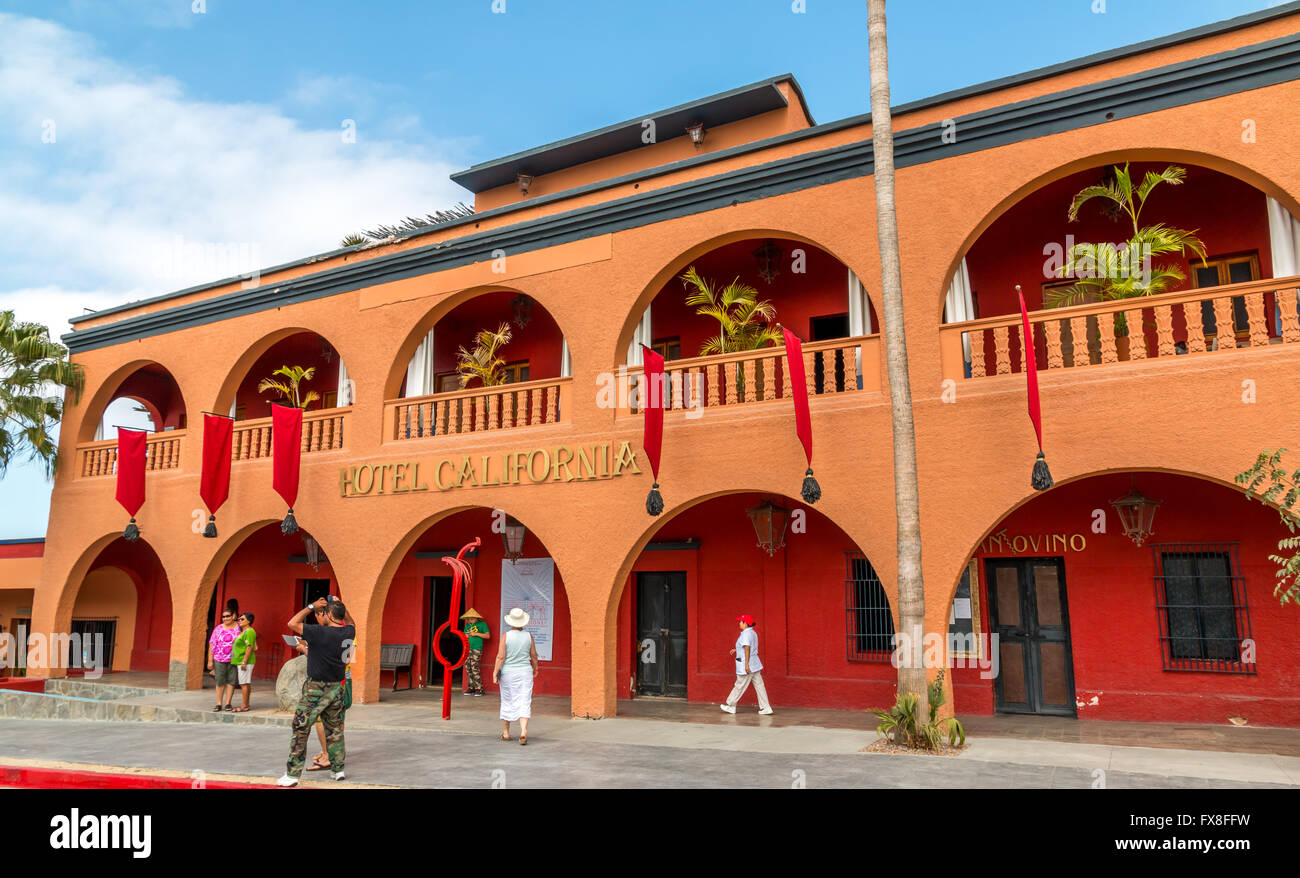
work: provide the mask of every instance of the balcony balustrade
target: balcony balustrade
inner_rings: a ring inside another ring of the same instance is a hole
[[[1300,343],[1300,320],[1297,310],[1300,276],[1186,290],[1153,296],[1034,311],[1028,316],[1037,368],[1046,372],[1119,363],[1197,355],[1221,356],[1233,351]],[[1021,373],[1025,368],[1023,328],[1020,314],[1008,314],[940,327],[940,344],[945,378],[976,379]]]
[[[345,429],[351,406],[304,412],[301,450],[303,454],[335,450],[343,448]],[[236,461],[270,458],[272,454],[271,443],[271,429],[272,419],[268,417],[235,422],[232,440],[232,459]]]
[[[784,345],[754,350],[665,362],[664,408],[668,410],[714,408],[789,399],[794,391]],[[880,390],[880,336],[873,335],[855,338],[827,340],[803,344],[803,357],[807,393],[812,397]],[[628,386],[638,388],[643,380],[643,367],[628,368]],[[619,402],[624,413],[638,412],[635,398]]]
[[[505,430],[558,423],[568,415],[573,378],[560,377],[392,400],[385,402],[386,434],[389,440],[401,441],[442,436]]]
[[[175,430],[151,435],[146,441],[146,472],[151,472],[180,469],[181,455],[185,431]],[[117,439],[109,439],[80,444],[77,449],[79,477],[95,477],[116,475]]]

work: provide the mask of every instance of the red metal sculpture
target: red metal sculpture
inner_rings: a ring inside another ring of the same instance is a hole
[[[446,555],[442,560],[452,569],[453,582],[448,620],[435,631],[433,638],[433,650],[437,659],[444,667],[443,682],[442,719],[449,720],[452,686],[452,673],[463,665],[468,655],[469,646],[468,637],[459,626],[459,615],[463,587],[472,581],[472,573],[464,558],[467,552],[480,546],[481,540],[477,536],[473,541],[462,547],[455,558]],[[456,625],[454,631],[462,643],[462,651],[460,659],[453,664],[442,653],[440,647],[441,636],[454,624]]]

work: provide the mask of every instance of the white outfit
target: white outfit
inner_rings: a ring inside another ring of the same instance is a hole
[[[762,664],[758,656],[758,637],[754,628],[748,627],[741,632],[736,642],[736,669],[737,679],[732,691],[726,701],[727,706],[734,707],[752,683],[758,699],[760,710],[766,711],[771,709],[761,675]],[[749,663],[749,674],[745,668],[745,645],[750,647]]]
[[[505,658],[498,676],[501,702],[500,719],[507,721],[515,721],[521,718],[530,718],[534,675],[531,663],[532,637],[528,632],[512,629],[505,634]]]

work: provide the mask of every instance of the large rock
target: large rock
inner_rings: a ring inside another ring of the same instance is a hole
[[[276,692],[280,710],[292,711],[296,706],[300,698],[303,686],[307,677],[307,656],[297,656],[286,663],[279,673],[276,684]]]

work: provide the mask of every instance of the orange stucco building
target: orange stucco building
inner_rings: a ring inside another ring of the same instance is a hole
[[[862,708],[890,703],[896,672],[887,662],[897,605],[892,443],[883,345],[869,117],[815,124],[793,76],[778,77],[480,165],[453,176],[474,193],[476,213],[389,241],[353,247],[78,317],[65,341],[88,375],[85,395],[67,407],[45,552],[31,614],[35,631],[66,631],[80,616],[118,619],[116,657],[129,667],[168,671],[173,688],[200,686],[212,609],[232,596],[255,613],[266,644],[259,675],[272,676],[287,656],[273,643],[285,620],[313,594],[340,593],[358,622],[357,697],[378,700],[392,679],[378,667],[382,644],[415,644],[414,682],[433,682],[430,633],[447,615],[444,554],[481,535],[468,602],[496,624],[508,608],[498,510],[527,527],[523,558],[547,560],[548,652],[538,691],[570,694],[575,716],[613,716],[620,698],[653,695],[719,701],[729,688],[736,613],[756,615],[773,703]],[[1230,486],[1260,450],[1294,444],[1293,387],[1299,366],[1300,202],[1300,3],[895,108],[897,205],[919,469],[927,632],[998,633],[996,674],[960,667],[946,677],[959,712],[1020,712],[1300,725],[1295,612],[1272,597],[1277,515]],[[1091,205],[1068,223],[1070,197],[1128,163],[1134,172],[1180,165],[1187,180],[1154,191],[1143,220],[1198,230],[1207,260],[1170,256],[1186,279],[1147,299],[1045,307],[1060,279],[1050,258],[1070,241],[1123,242],[1127,228]],[[798,498],[804,469],[782,348],[699,356],[717,326],[685,304],[681,276],[690,266],[722,285],[740,277],[774,305],[777,320],[804,337],[820,501],[810,508]],[[297,535],[280,534],[284,505],[271,488],[268,398],[255,385],[279,365],[315,366],[322,400],[307,410]],[[142,400],[155,418],[139,544],[120,540],[125,515],[114,501],[114,440],[95,440],[106,405],[122,395]],[[661,517],[649,517],[641,415],[616,389],[641,369],[636,342],[655,346],[698,397],[675,396],[664,426]],[[236,415],[230,501],[218,513],[219,538],[205,539],[199,489],[203,411]],[[1016,284],[1029,301],[1054,490],[1036,495],[1028,480],[1037,445],[1027,416]],[[510,324],[509,385],[458,388],[453,354],[480,330]],[[1124,534],[1112,503],[1134,486],[1162,505],[1142,546]],[[747,512],[769,500],[792,513],[782,549],[761,551]],[[77,609],[88,584],[108,594],[107,566],[136,584],[134,610]]]

